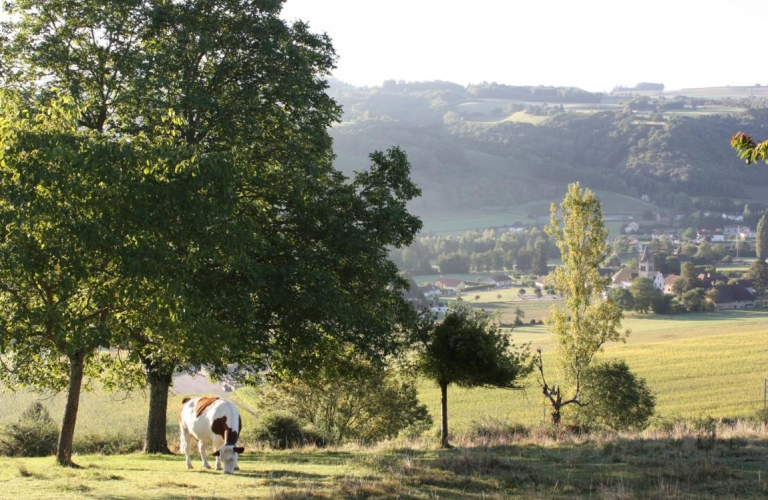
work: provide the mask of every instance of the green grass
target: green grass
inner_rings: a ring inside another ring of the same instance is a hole
[[[549,117],[543,116],[531,115],[524,111],[518,111],[500,120],[501,121],[505,121],[523,123],[528,123],[532,124],[537,125],[545,121]]]
[[[288,500],[309,499],[403,499],[424,500],[540,498],[562,499],[585,498],[619,499],[672,498],[730,499],[764,498],[768,492],[765,476],[765,461],[768,456],[768,430],[763,426],[737,424],[734,428],[718,425],[713,438],[695,427],[679,426],[632,435],[600,434],[576,436],[544,427],[534,427],[525,432],[516,432],[499,422],[485,422],[484,433],[454,436],[455,449],[441,450],[423,442],[395,442],[371,448],[351,447],[323,450],[310,448],[294,451],[247,450],[240,458],[240,471],[231,476],[200,468],[197,456],[192,470],[186,470],[182,456],[152,456],[142,455],[104,456],[88,455],[75,457],[78,469],[55,467],[51,457],[28,459],[0,458],[0,498],[49,499],[73,500],[78,499],[223,499],[227,498]]]

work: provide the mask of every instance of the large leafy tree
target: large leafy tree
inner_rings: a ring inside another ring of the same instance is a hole
[[[748,279],[752,282],[754,290],[759,294],[764,293],[768,287],[768,264],[759,260],[756,260],[752,262],[745,276]]]
[[[558,212],[556,205],[552,203],[550,223],[546,230],[560,250],[563,264],[555,270],[553,278],[554,288],[564,297],[565,305],[563,309],[552,307],[548,326],[553,335],[563,384],[551,385],[546,382],[541,355],[535,358],[543,393],[552,406],[552,419],[555,424],[560,422],[562,408],[570,404],[581,405],[581,385],[583,373],[590,365],[595,355],[606,342],[622,340],[621,323],[623,316],[621,308],[610,299],[603,299],[601,295],[610,280],[601,276],[598,267],[606,254],[608,230],[604,224],[600,202],[595,194],[576,183],[570,185]]]
[[[630,290],[626,288],[619,287],[613,288],[609,291],[608,296],[614,303],[624,311],[628,311],[633,309],[634,305],[633,296]]]
[[[413,345],[415,349],[415,368],[426,378],[437,383],[441,391],[441,447],[450,447],[448,429],[448,403],[447,392],[449,385],[454,384],[464,387],[494,387],[510,389],[522,389],[521,380],[530,372],[531,366],[527,361],[528,355],[527,346],[516,350],[508,334],[503,333],[484,312],[474,310],[467,306],[460,306],[449,311],[441,323],[426,313],[413,331]]]
[[[629,366],[621,360],[598,363],[588,368],[584,378],[584,399],[591,403],[580,410],[579,419],[589,426],[603,426],[618,430],[623,430],[631,428],[642,429],[648,425],[648,421],[655,411],[655,396],[647,385],[645,379],[638,377],[630,371]]]
[[[53,390],[67,389],[67,397],[58,444],[57,462],[64,465],[71,464],[72,442],[83,378],[118,360],[109,356],[97,356],[96,349],[111,347],[120,328],[115,315],[124,308],[124,296],[119,278],[120,266],[119,253],[125,242],[120,238],[119,226],[128,220],[114,221],[115,202],[123,195],[121,177],[123,172],[133,170],[140,156],[136,154],[141,138],[132,143],[103,141],[91,131],[78,126],[76,109],[70,99],[54,99],[42,102],[33,108],[25,107],[12,93],[2,92],[0,99],[0,219],[3,228],[0,232],[0,348],[3,365],[0,375],[11,386],[30,385]]]
[[[681,273],[680,278],[673,283],[673,290],[676,295],[681,295],[690,290],[697,288],[701,288],[703,284],[701,279],[699,277],[699,269],[691,262],[684,262],[681,267]]]
[[[420,193],[409,179],[409,163],[400,149],[371,155],[371,168],[349,180],[333,169],[328,127],[340,117],[339,107],[324,91],[336,56],[327,37],[310,33],[304,23],[289,25],[278,17],[283,1],[245,0],[167,2],[136,0],[126,2],[21,0],[13,5],[14,21],[4,24],[2,58],[4,86],[16,88],[30,102],[58,88],[76,104],[78,125],[98,142],[134,144],[161,131],[168,140],[147,149],[137,182],[121,178],[121,196],[111,201],[119,226],[110,227],[125,244],[114,252],[114,279],[123,303],[110,344],[128,350],[130,359],[140,362],[150,388],[147,451],[166,451],[165,422],[168,389],[174,370],[194,370],[205,364],[220,374],[230,362],[259,369],[269,362],[275,373],[322,361],[322,352],[315,349],[326,337],[348,341],[369,356],[381,356],[394,349],[393,328],[408,311],[399,292],[406,286],[387,257],[387,247],[409,244],[421,222],[406,211],[405,203]]]
[[[654,281],[647,277],[637,277],[632,283],[629,288],[630,293],[632,294],[633,302],[633,306],[635,310],[641,313],[647,313],[651,308],[654,298],[659,291],[655,287],[653,282]]]

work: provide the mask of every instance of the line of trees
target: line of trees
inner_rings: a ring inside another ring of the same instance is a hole
[[[400,269],[412,275],[444,273],[460,273],[511,270],[539,275],[548,275],[547,261],[557,257],[557,249],[544,231],[535,227],[518,232],[490,229],[482,231],[471,231],[462,236],[419,237],[407,248],[393,250],[390,256]]]

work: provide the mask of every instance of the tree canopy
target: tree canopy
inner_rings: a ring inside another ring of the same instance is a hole
[[[511,389],[522,389],[521,381],[530,371],[527,347],[515,349],[508,334],[502,332],[490,317],[467,306],[459,306],[449,311],[441,322],[437,322],[433,315],[425,314],[413,333],[412,344],[415,350],[415,369],[426,378],[437,383],[441,390],[441,446],[449,447],[447,407],[447,389],[452,383],[461,387],[476,387],[481,386]]]
[[[256,370],[269,365],[276,373],[322,362],[322,342],[348,342],[370,358],[379,358],[396,349],[396,326],[411,313],[400,292],[407,286],[387,256],[388,247],[407,245],[422,225],[405,207],[420,191],[410,179],[410,163],[398,147],[371,154],[367,171],[363,163],[351,179],[334,169],[329,126],[340,118],[340,106],[324,91],[336,56],[327,36],[312,34],[303,22],[288,24],[279,17],[283,1],[142,1],[126,2],[22,0],[13,4],[12,19],[2,25],[0,56],[2,86],[14,95],[3,109],[4,179],[9,189],[0,194],[8,229],[30,226],[34,239],[25,240],[21,230],[5,234],[2,268],[30,257],[30,264],[13,270],[15,280],[65,287],[49,297],[41,284],[23,292],[11,285],[0,291],[0,300],[40,310],[15,327],[47,332],[53,320],[63,336],[82,335],[83,342],[66,342],[66,351],[49,351],[57,370],[39,372],[21,353],[34,347],[3,333],[4,361],[17,363],[18,368],[4,373],[6,380],[38,385],[56,374],[58,387],[71,378],[61,360],[75,350],[87,369],[96,347],[120,348],[141,365],[150,388],[149,451],[164,451],[167,392],[173,371],[209,366],[213,374],[222,374],[230,362]],[[65,411],[72,423],[61,433],[72,434],[78,394],[70,387],[71,404]],[[98,374],[113,381],[124,380],[125,368],[116,371],[98,370]],[[2,309],[2,322],[17,323],[19,316],[11,308]],[[20,206],[38,214],[33,221]]]

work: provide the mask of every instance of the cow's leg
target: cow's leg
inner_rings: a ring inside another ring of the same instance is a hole
[[[205,444],[203,440],[198,440],[198,449],[201,456],[202,461],[203,465],[204,468],[209,469],[211,468],[207,460],[206,454],[205,451]]]
[[[186,467],[190,470],[192,468],[191,457],[190,459],[191,449],[191,437],[189,431],[182,424],[180,431],[180,448],[184,451]]]
[[[217,434],[212,435],[212,444],[215,450],[220,450],[225,443],[224,439]],[[221,470],[222,466],[221,465],[220,454],[216,455],[215,470]]]

